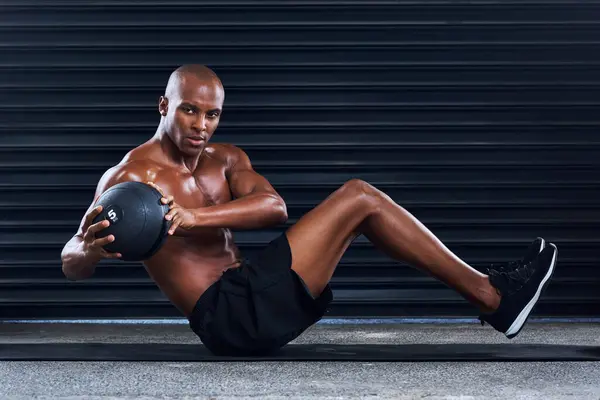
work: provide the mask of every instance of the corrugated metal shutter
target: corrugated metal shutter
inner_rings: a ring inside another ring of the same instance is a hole
[[[537,315],[597,315],[600,296],[600,271],[598,267],[599,181],[598,106],[600,102],[600,3],[579,1],[455,2],[371,1],[272,2],[246,1],[197,2],[189,1],[3,1],[0,23],[0,317],[178,316],[138,263],[103,263],[91,280],[73,283],[62,277],[59,254],[92,199],[95,184],[104,170],[154,133],[157,122],[156,105],[171,70],[183,63],[206,63],[220,75],[227,89],[226,111],[214,141],[233,142],[248,152],[257,170],[272,182],[288,202],[291,224],[349,178],[361,178],[380,188],[422,220],[457,254],[479,269],[489,263],[520,257],[529,240],[540,234],[559,244],[560,263],[555,280],[538,308]],[[346,254],[332,281],[336,299],[331,315],[476,315],[476,310],[443,285],[417,271],[391,261],[361,238]],[[258,233],[235,232],[242,251],[255,252],[286,227],[282,226]]]

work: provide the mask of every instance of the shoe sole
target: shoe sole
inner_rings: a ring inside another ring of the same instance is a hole
[[[537,291],[533,297],[523,310],[522,310],[513,323],[506,332],[505,334],[509,339],[515,337],[520,331],[523,327],[529,316],[533,308],[539,299],[541,292],[545,289],[550,278],[553,274],[555,267],[558,250],[556,250],[551,261],[550,268],[538,287]]]
[[[546,244],[544,239],[542,237],[541,239],[540,248],[538,252],[538,255],[543,249],[544,251],[545,245]]]

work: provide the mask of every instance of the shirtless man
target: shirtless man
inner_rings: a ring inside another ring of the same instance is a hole
[[[346,182],[252,259],[243,256],[233,242],[231,230],[257,229],[284,223],[287,219],[286,204],[269,182],[254,170],[247,155],[233,144],[208,144],[219,123],[224,103],[224,89],[217,75],[206,66],[186,65],[174,71],[159,102],[160,123],[153,137],[128,153],[120,163],[106,171],[98,183],[94,201],[83,218],[77,232],[62,250],[62,270],[69,280],[80,280],[92,276],[99,260],[121,257],[107,252],[101,247],[115,239],[113,235],[97,240],[95,234],[108,226],[108,221],[90,223],[101,210],[93,205],[102,193],[115,184],[127,181],[145,182],[159,190],[170,210],[166,218],[171,224],[168,239],[158,253],[143,262],[150,276],[169,299],[189,320],[191,328],[213,353],[228,355],[261,354],[276,350],[295,338],[324,315],[332,297],[329,282],[344,252],[359,235],[364,235],[380,250],[394,259],[413,265],[451,287],[479,310],[482,319],[510,338],[519,333],[553,273],[557,254],[556,247],[540,238],[535,240],[522,260],[488,269],[484,275],[459,259],[414,217],[384,193],[366,182],[356,179]]]

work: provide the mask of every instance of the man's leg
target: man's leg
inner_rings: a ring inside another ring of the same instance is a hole
[[[351,179],[320,204],[304,216],[286,232],[292,253],[292,269],[304,280],[312,296],[318,296],[329,282],[343,254],[356,237],[363,234],[378,248],[396,260],[403,261],[420,269],[438,279],[455,290],[483,312],[491,312],[500,306],[500,296],[497,291],[490,283],[488,276],[477,271],[456,256],[419,221],[384,193],[364,181]]]

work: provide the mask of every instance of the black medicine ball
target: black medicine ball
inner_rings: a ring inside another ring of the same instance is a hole
[[[115,240],[103,247],[109,252],[122,254],[121,259],[127,261],[141,261],[149,258],[158,251],[166,239],[170,222],[164,219],[169,210],[169,206],[161,203],[162,196],[157,190],[146,184],[139,182],[124,182],[111,187],[100,196],[95,205],[103,205],[102,212],[94,218],[93,224],[108,219],[111,225],[96,234],[97,239],[113,234]]]

